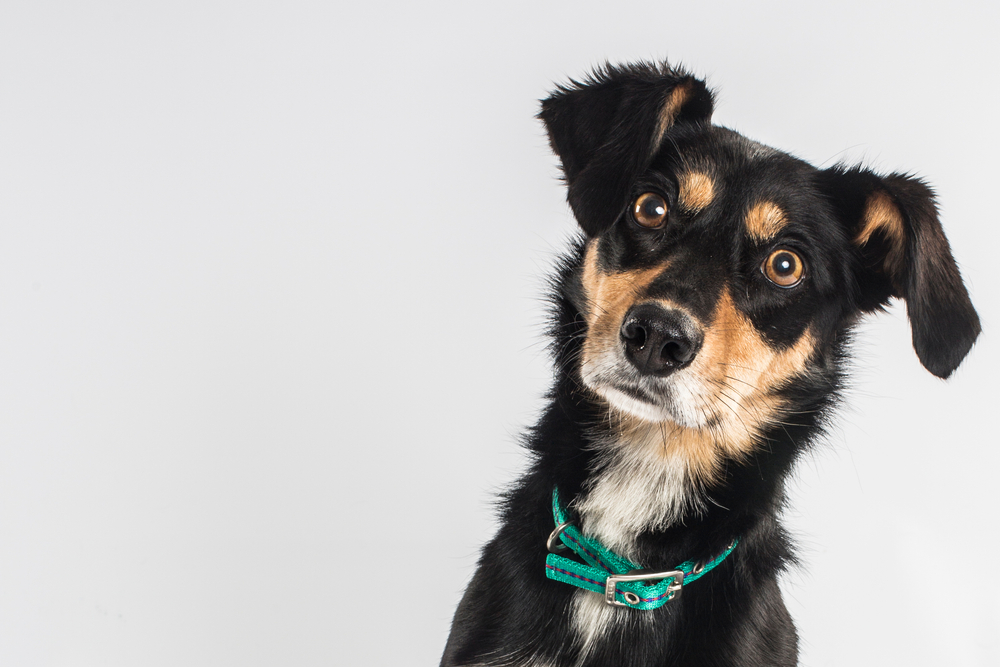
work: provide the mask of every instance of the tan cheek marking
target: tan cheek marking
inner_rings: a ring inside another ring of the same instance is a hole
[[[681,176],[680,181],[679,203],[682,208],[690,212],[697,212],[705,208],[713,201],[715,194],[714,182],[707,174],[700,172],[686,172]]]
[[[890,243],[890,248],[886,256],[885,265],[888,273],[893,276],[899,276],[903,265],[903,254],[906,236],[904,222],[901,214],[889,196],[883,192],[876,192],[869,197],[862,219],[862,228],[855,240],[856,245],[862,246],[868,243],[874,231],[880,231],[886,236]]]
[[[750,236],[759,241],[766,241],[776,236],[787,223],[785,215],[781,208],[772,202],[760,202],[750,209],[745,218],[745,225]]]
[[[795,344],[781,351],[774,350],[761,337],[747,317],[737,310],[725,290],[705,334],[703,346],[688,371],[700,378],[706,388],[705,402],[713,408],[717,422],[708,428],[686,428],[673,423],[653,424],[634,418],[623,419],[623,434],[629,437],[656,437],[655,428],[662,432],[664,451],[679,452],[688,463],[689,474],[694,482],[704,484],[719,478],[724,458],[740,460],[749,455],[758,444],[763,429],[782,418],[783,401],[774,393],[792,378],[806,371],[817,344],[812,333],[808,328]]]
[[[584,314],[588,323],[588,329],[583,351],[583,360],[585,364],[595,356],[617,345],[619,329],[625,314],[635,302],[638,295],[665,269],[666,264],[639,271],[605,274],[598,267],[598,251],[600,240],[595,238],[590,244],[586,251],[582,281],[587,299],[587,312]]]
[[[685,82],[675,87],[668,96],[659,116],[656,129],[653,136],[652,153],[656,153],[659,149],[666,131],[673,125],[682,107],[688,100],[691,94],[692,82]]]
[[[807,329],[795,344],[780,351],[774,349],[765,341],[749,319],[735,308],[729,293],[725,289],[717,307],[712,323],[706,332],[705,341],[696,361],[699,365],[698,371],[702,377],[728,386],[734,390],[738,396],[752,399],[769,395],[792,377],[805,370],[808,361],[816,345],[811,330]],[[727,379],[732,382],[723,383]]]

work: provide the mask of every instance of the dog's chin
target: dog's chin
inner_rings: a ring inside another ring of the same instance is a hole
[[[602,385],[591,387],[605,399],[611,408],[647,422],[654,423],[672,422],[683,427],[692,428],[704,427],[708,421],[696,410],[685,409],[674,400],[658,401],[652,398],[645,399],[612,386]]]

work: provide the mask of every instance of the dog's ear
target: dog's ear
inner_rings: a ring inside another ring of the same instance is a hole
[[[895,174],[883,177],[865,169],[834,167],[820,173],[821,183],[845,224],[857,257],[860,308],[866,311],[880,310],[893,295],[905,299],[912,330],[913,346],[923,365],[936,376],[947,378],[964,359],[981,330],[979,318],[972,305],[938,218],[933,192],[923,181],[907,175]]]
[[[543,101],[539,116],[545,124],[553,150],[560,158],[568,188],[568,201],[583,230],[590,236],[600,234],[616,221],[626,206],[635,180],[649,165],[671,127],[683,123],[710,121],[713,106],[712,95],[704,82],[666,65],[635,64],[620,67],[606,66],[581,83],[575,82],[560,88]]]

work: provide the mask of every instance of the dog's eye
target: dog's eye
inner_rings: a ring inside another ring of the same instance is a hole
[[[637,223],[645,227],[652,229],[658,229],[665,225],[668,215],[668,206],[666,200],[661,196],[655,193],[646,193],[638,197],[633,208],[633,216]]]
[[[762,273],[773,283],[784,288],[793,287],[801,282],[804,271],[804,263],[797,254],[787,249],[779,249],[772,252],[761,266]]]

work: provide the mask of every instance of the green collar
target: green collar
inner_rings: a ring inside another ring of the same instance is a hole
[[[572,524],[559,500],[558,489],[554,489],[552,499],[553,514],[556,526],[547,540],[546,577],[605,595],[607,604],[645,610],[658,608],[679,596],[683,587],[708,573],[723,561],[736,547],[738,540],[734,539],[720,556],[706,563],[687,561],[669,571],[648,570],[608,549],[595,539],[586,537]],[[581,563],[558,554],[570,549],[586,563]]]

